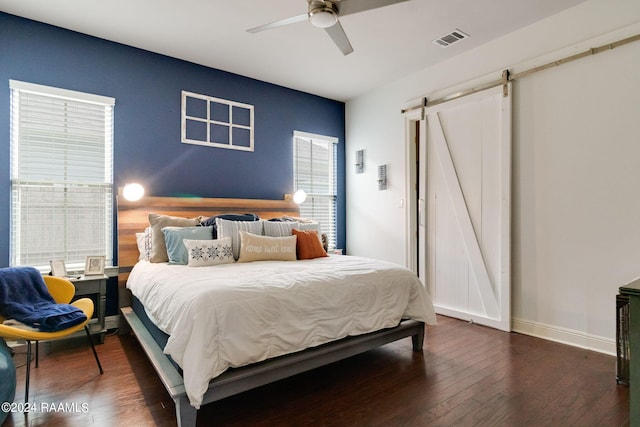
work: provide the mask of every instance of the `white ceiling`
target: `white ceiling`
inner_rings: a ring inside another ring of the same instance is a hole
[[[0,0],[0,11],[55,25],[98,37],[337,100],[346,101],[369,91],[377,86],[402,77],[578,4],[586,0],[411,0],[390,6],[342,17],[340,21],[355,51],[344,57],[326,33],[305,21],[255,34],[247,33],[247,29],[307,12],[307,2],[303,0],[143,0]],[[461,30],[471,36],[447,48],[438,47],[431,41],[455,29]]]

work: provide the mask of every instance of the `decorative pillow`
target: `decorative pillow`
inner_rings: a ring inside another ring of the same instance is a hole
[[[321,245],[323,244],[321,234],[320,223],[316,222],[300,222],[298,227],[294,227],[297,229],[303,231],[312,230],[317,232]]]
[[[184,239],[183,242],[188,254],[188,266],[192,267],[207,266],[222,264],[233,263],[234,261],[232,249],[231,237],[214,240],[194,240]]]
[[[213,238],[216,239],[217,237],[217,233],[216,218],[219,218],[232,221],[257,221],[261,219],[257,215],[252,213],[238,214],[233,213],[229,214],[221,214],[201,219],[201,225],[206,226],[213,226]]]
[[[194,218],[184,218],[151,213],[148,215],[151,228],[151,250],[149,258],[149,261],[155,263],[168,261],[168,257],[162,228],[170,226],[184,227],[195,226],[199,226],[199,221]]]
[[[295,228],[302,230],[312,230],[316,231],[320,234],[320,223],[318,222],[299,222],[299,226]]]
[[[299,223],[297,222],[288,221],[284,222],[264,221],[263,224],[263,235],[271,237],[283,237],[292,236],[292,228],[299,228]]]
[[[306,259],[310,259],[322,257],[327,257],[328,255],[324,249],[318,236],[318,232],[314,230],[301,230],[293,229],[292,231],[293,235],[297,237],[296,252],[297,250],[297,258],[301,260]]]
[[[138,260],[140,261],[145,260],[149,260],[151,249],[151,228],[147,227],[142,233],[135,233],[136,236],[137,246],[140,254]]]
[[[211,240],[213,226],[204,227],[200,226],[192,227],[175,227],[174,226],[161,228],[164,235],[169,262],[171,264],[187,265],[188,261],[188,254],[185,246],[182,241],[185,239],[198,240]]]
[[[239,233],[241,241],[240,254],[238,262],[247,262],[263,260],[271,260],[292,261],[296,260],[296,236],[292,235],[287,237],[275,237],[261,236],[240,230]]]
[[[231,221],[216,217],[217,237],[220,238],[230,237],[232,240],[232,244],[234,259],[237,260],[239,256],[240,252],[241,243],[238,231],[241,230],[255,234],[260,235],[262,234],[263,221]]]

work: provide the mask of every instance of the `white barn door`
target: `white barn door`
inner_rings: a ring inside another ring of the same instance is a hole
[[[438,313],[509,331],[510,327],[510,223],[511,201],[511,105],[510,96],[504,96],[502,87],[496,87],[452,101],[426,108],[426,151],[426,158],[421,164],[420,177],[426,177],[426,183],[422,182],[420,200],[426,200],[426,211],[420,226],[425,227],[420,244],[419,253],[426,257],[421,277],[425,278]]]

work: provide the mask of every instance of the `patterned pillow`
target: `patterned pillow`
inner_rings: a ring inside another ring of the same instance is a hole
[[[320,223],[316,222],[300,222],[298,226],[294,228],[296,228],[299,230],[312,230],[317,231],[319,235],[321,232],[320,227]]]
[[[213,240],[196,240],[184,239],[183,241],[188,253],[188,266],[192,267],[209,266],[221,264],[233,263],[234,259],[232,249],[232,241],[230,237]]]
[[[242,214],[236,214],[233,213],[229,214],[222,214],[204,218],[201,221],[201,225],[206,226],[213,226],[213,238],[216,239],[217,237],[217,231],[216,218],[219,218],[232,221],[259,221],[260,219],[258,215],[250,213]]]
[[[247,231],[253,234],[262,235],[263,221],[231,221],[220,218],[216,218],[217,236],[219,238],[223,238],[230,237],[232,240],[232,244],[234,259],[237,260],[239,256],[241,243],[239,235],[239,230]]]
[[[264,235],[271,237],[286,237],[292,235],[291,230],[294,228],[299,228],[300,223],[292,221],[281,222],[275,221],[263,221],[263,227]]]

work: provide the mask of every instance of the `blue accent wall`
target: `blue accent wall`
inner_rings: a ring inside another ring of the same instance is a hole
[[[0,12],[0,268],[9,265],[10,190],[10,134],[9,79],[114,97],[116,101],[114,133],[114,188],[121,187],[124,183],[135,180],[144,184],[148,195],[161,196],[194,195],[202,197],[223,197],[280,199],[293,188],[292,134],[294,130],[338,137],[338,214],[337,246],[345,249],[345,175],[344,171],[345,107],[343,103],[219,70],[210,68],[18,17]],[[183,90],[254,105],[255,111],[255,152],[247,152],[181,144],[181,94]]]

